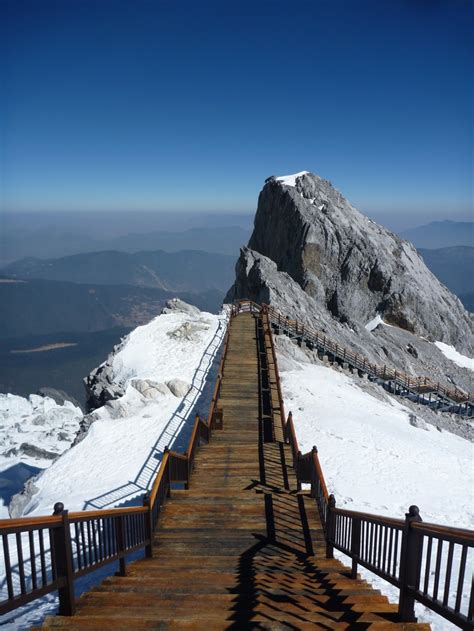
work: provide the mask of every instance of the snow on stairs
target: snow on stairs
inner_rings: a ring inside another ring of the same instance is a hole
[[[325,558],[325,541],[314,501],[298,490],[288,446],[280,442],[263,442],[259,412],[259,392],[256,320],[254,315],[247,313],[236,316],[232,325],[219,405],[224,411],[224,430],[213,433],[211,443],[198,450],[189,491],[173,491],[166,505],[154,538],[153,558],[136,561],[129,566],[126,577],[111,576],[99,586],[80,597],[75,617],[48,617],[42,628],[93,629],[281,629],[430,629],[429,625],[397,623],[397,607],[362,579],[350,579],[350,570],[337,560]]]

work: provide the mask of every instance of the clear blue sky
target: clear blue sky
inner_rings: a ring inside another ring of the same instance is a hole
[[[467,210],[472,192],[472,2],[468,0],[369,0],[214,2],[119,0],[1,0],[1,64],[2,202],[7,210],[142,209],[252,211],[265,177],[309,169],[331,180],[357,206],[376,210],[433,210],[448,218]]]

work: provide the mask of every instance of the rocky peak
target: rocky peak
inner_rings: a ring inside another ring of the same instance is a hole
[[[249,291],[250,286],[261,295],[269,292],[268,286],[278,284],[277,279],[267,282],[260,255],[274,262],[279,273],[287,273],[312,300],[314,310],[349,326],[364,325],[378,313],[386,323],[429,339],[443,341],[465,351],[472,351],[473,339],[471,318],[459,301],[427,268],[413,245],[372,221],[355,209],[329,181],[309,172],[303,172],[293,176],[271,177],[267,179],[259,197],[252,236],[237,265],[237,281],[226,299],[245,297],[257,299],[257,295],[243,295],[243,290]]]

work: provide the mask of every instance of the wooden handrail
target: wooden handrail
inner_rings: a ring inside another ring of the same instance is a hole
[[[315,500],[320,515],[326,542],[326,556],[332,559],[334,547],[352,558],[352,577],[356,578],[358,564],[363,566],[400,589],[398,615],[402,622],[415,621],[414,604],[418,601],[461,628],[473,629],[474,597],[474,587],[471,587],[468,611],[462,609],[462,593],[469,549],[474,548],[474,531],[435,524],[423,524],[417,506],[410,507],[405,520],[350,510],[336,508],[336,499],[329,494],[316,447],[304,456],[297,452],[298,446],[292,413],[290,412],[285,428],[284,439],[292,448],[295,470],[298,476],[298,488],[304,482],[311,482],[311,495]],[[456,601],[454,607],[449,606],[449,586],[451,581],[456,587]],[[453,552],[455,544],[461,548],[459,562],[455,562]],[[443,595],[438,595],[438,584],[443,585]],[[431,578],[430,569],[434,567],[434,584]],[[274,345],[270,345],[270,353],[275,354]],[[447,553],[443,551],[443,543],[447,543]]]
[[[0,530],[2,531],[9,528],[28,528],[30,527],[37,528],[50,526],[61,523],[61,518],[56,516],[39,516],[37,517],[24,517],[12,519],[4,519],[0,520]]]
[[[169,451],[165,451],[163,455],[159,470],[156,476],[149,495],[148,499],[150,506],[153,506],[155,502],[159,488],[159,487],[166,472],[170,455]]]
[[[266,312],[275,325],[284,327],[311,341],[312,339],[320,344],[319,340],[324,337],[324,345],[327,349],[341,357],[344,361],[349,360],[352,364],[360,369],[367,370],[378,377],[393,381],[398,385],[419,395],[430,391],[459,405],[474,406],[474,393],[464,391],[457,386],[453,389],[433,381],[428,377],[413,377],[400,371],[394,370],[386,366],[379,366],[370,362],[364,357],[342,346],[328,338],[322,333],[305,324],[300,324],[298,320],[292,320],[279,312],[273,306],[264,304],[260,305],[248,300],[236,303],[237,310],[248,305],[252,309]],[[418,386],[411,389],[414,379],[420,382]],[[420,387],[423,379],[423,389]]]
[[[182,454],[171,450],[168,452],[170,456],[179,460],[186,461],[188,459],[186,454]]]
[[[320,462],[317,450],[313,448],[312,456],[313,454],[313,465],[316,473],[320,481],[321,486],[324,498],[327,503],[329,499],[329,494],[327,486]]]
[[[198,415],[196,415],[195,420],[190,438],[188,444],[188,448],[186,453],[188,457],[191,453],[197,440],[198,432],[200,423],[204,423],[203,422]]]
[[[412,524],[412,528],[425,534],[434,536],[439,535],[472,541],[473,534],[472,530],[447,526],[426,522],[417,522]]]
[[[116,517],[127,514],[140,514],[146,512],[146,509],[142,506],[135,506],[137,507],[119,508],[103,509],[91,511],[84,511],[68,512],[70,522],[78,521],[77,522],[84,520],[101,518]]]
[[[282,426],[283,432],[285,431],[285,416],[284,403],[281,390],[281,383],[278,366],[275,347],[269,318],[268,312],[265,307],[263,313],[265,329],[270,341],[272,356],[273,363],[274,367],[277,390],[279,402],[280,416],[280,422]]]
[[[397,528],[403,528],[404,524],[405,524],[404,520],[368,513],[363,512],[344,509],[334,508],[333,511],[335,515],[347,516],[347,517],[363,519],[374,523],[378,523]]]

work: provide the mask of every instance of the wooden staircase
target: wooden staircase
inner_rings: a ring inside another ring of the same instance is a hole
[[[280,428],[275,424],[271,441],[267,425],[263,427],[265,412],[262,406],[257,326],[259,317],[251,313],[241,313],[233,319],[218,406],[223,409],[223,429],[213,433],[210,444],[202,446],[196,454],[195,467],[188,490],[173,490],[164,507],[153,541],[153,558],[142,559],[129,565],[125,577],[109,577],[99,586],[80,597],[74,617],[47,617],[42,628],[93,629],[202,629],[206,631],[212,629],[430,629],[429,624],[397,623],[397,607],[360,578],[351,580],[351,571],[336,559],[325,559],[325,540],[314,500],[298,489],[289,445],[284,444]]]

